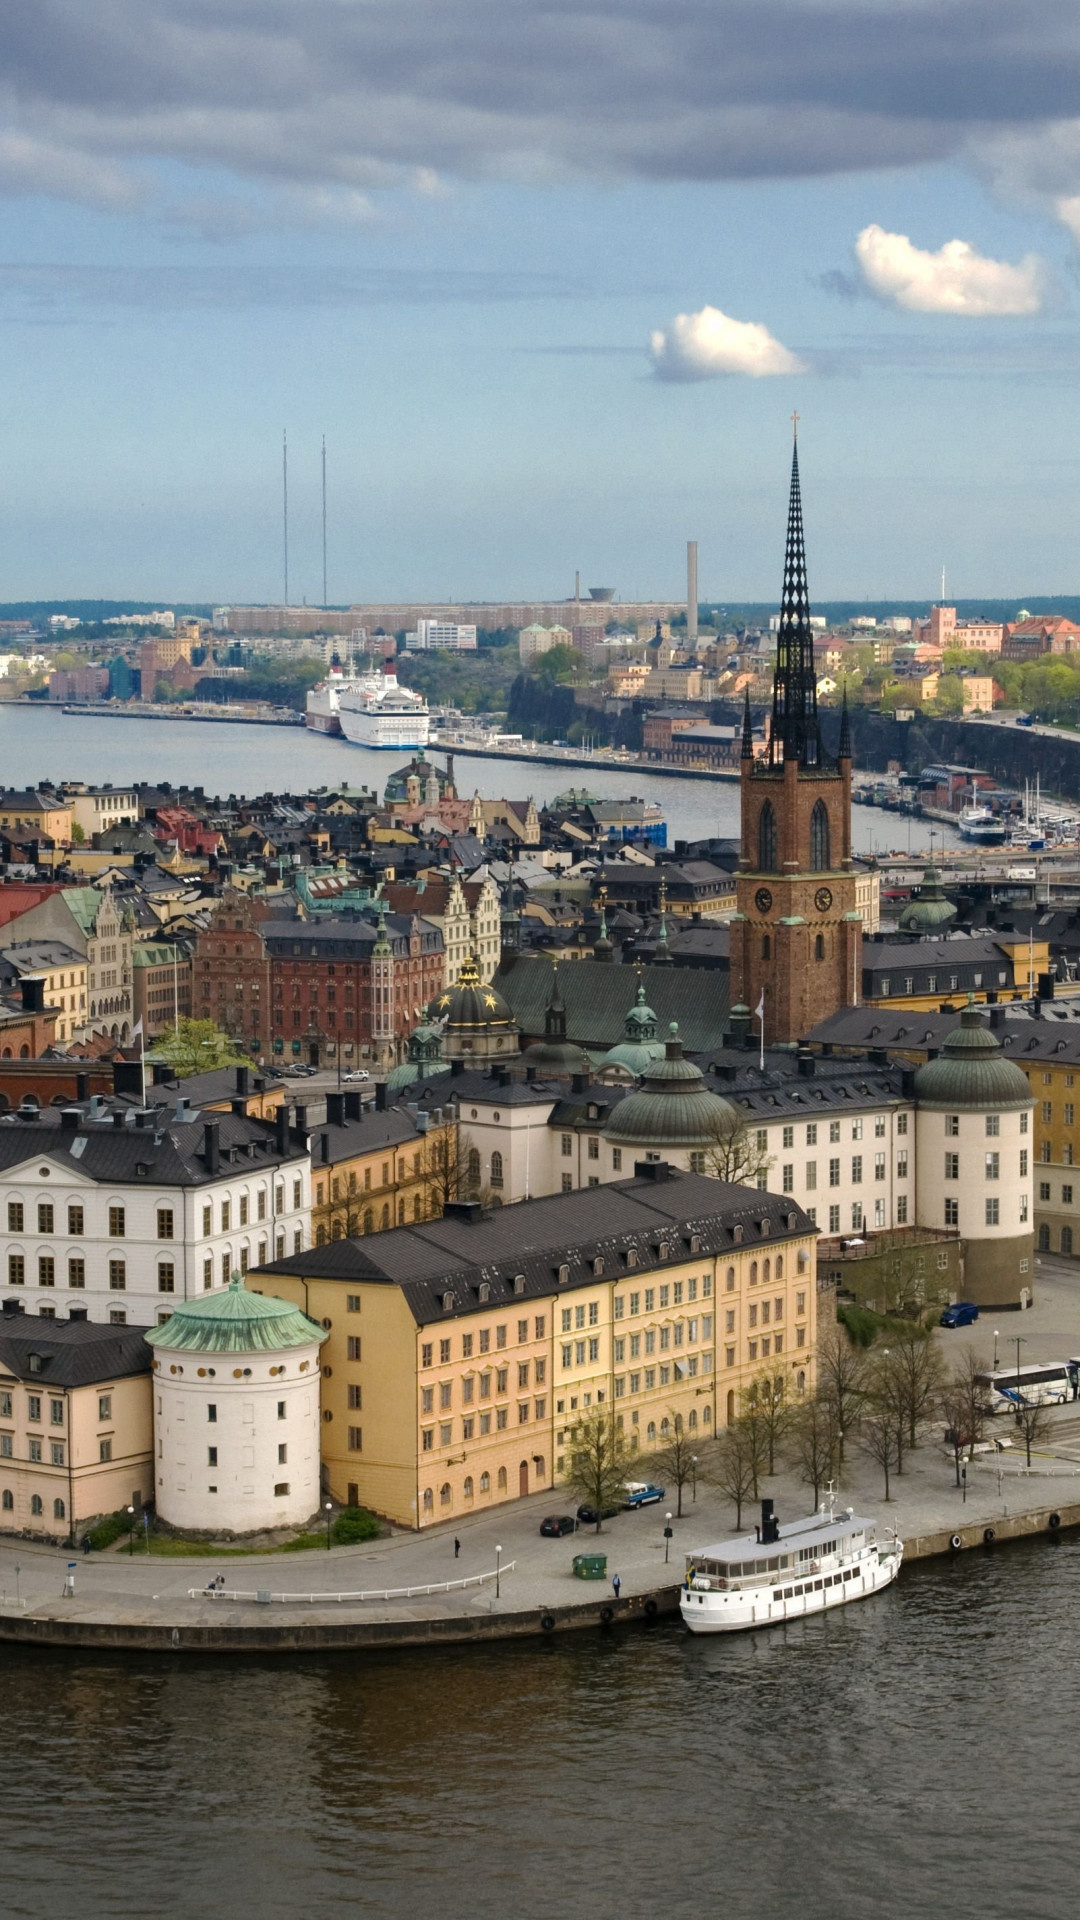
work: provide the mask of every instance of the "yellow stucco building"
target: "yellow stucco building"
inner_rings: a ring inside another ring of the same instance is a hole
[[[485,1212],[473,1203],[451,1203],[442,1219],[360,1240],[340,1240],[251,1273],[248,1285],[297,1303],[330,1334],[323,1352],[323,1464],[329,1492],[339,1500],[368,1506],[400,1524],[422,1527],[558,1485],[574,1421],[597,1407],[608,1407],[645,1452],[659,1446],[677,1418],[704,1439],[735,1417],[741,1393],[764,1367],[783,1373],[795,1398],[812,1386],[816,1338],[813,1223],[789,1199],[642,1162],[631,1180]]]
[[[317,1247],[339,1239],[364,1236],[439,1216],[446,1197],[456,1191],[457,1122],[448,1108],[443,1124],[431,1124],[427,1114],[414,1115],[398,1104],[382,1110],[360,1102],[359,1094],[330,1094],[327,1099],[327,1125],[312,1132],[312,1244]]]

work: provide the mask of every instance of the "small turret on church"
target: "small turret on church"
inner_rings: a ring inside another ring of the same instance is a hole
[[[856,1000],[862,929],[851,852],[851,745],[845,704],[836,759],[825,753],[820,731],[796,444],[793,454],[783,593],[774,680],[771,734],[767,756],[755,760],[747,712],[741,763],[741,846],[736,915],[731,924],[731,1003],[762,1010],[767,1044],[792,1044],[823,1019]]]

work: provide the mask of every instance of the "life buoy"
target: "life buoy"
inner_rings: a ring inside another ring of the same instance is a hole
[[[1061,1524],[1061,1518],[1059,1513],[1055,1512],[1049,1515],[1048,1522],[1048,1526],[1051,1530],[1055,1530],[1059,1528]]]
[[[649,1597],[644,1604],[644,1613],[650,1618],[655,1617],[658,1611],[658,1606],[655,1599]]]
[[[613,1618],[613,1611],[612,1607],[606,1605],[600,1609],[600,1620],[602,1624],[610,1624]]]
[[[955,1533],[950,1538],[950,1547],[953,1551],[957,1551],[961,1549],[963,1545],[961,1534]]]
[[[540,1617],[540,1624],[543,1631],[548,1632],[552,1631],[555,1626],[555,1617],[549,1612],[543,1612]]]
[[[996,1530],[991,1526],[987,1526],[983,1532],[983,1540],[985,1544],[990,1545],[994,1543],[996,1539]]]

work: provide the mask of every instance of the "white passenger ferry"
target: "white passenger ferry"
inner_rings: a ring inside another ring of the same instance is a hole
[[[343,693],[360,688],[364,683],[363,677],[348,673],[335,661],[324,680],[311,689],[307,695],[305,719],[307,728],[321,733],[340,736],[342,731],[339,712],[340,699]]]
[[[341,730],[347,740],[366,747],[401,750],[423,748],[429,744],[430,719],[428,706],[423,696],[399,685],[394,661],[388,658],[383,672],[356,681],[338,697],[338,714]]]
[[[754,1533],[693,1551],[687,1558],[687,1572],[679,1606],[684,1621],[693,1633],[715,1633],[754,1628],[799,1618],[875,1594],[895,1580],[902,1561],[903,1543],[892,1533],[885,1543],[878,1543],[876,1522],[856,1515],[850,1507],[837,1514],[832,1490],[816,1514],[782,1527],[776,1519],[771,1499],[762,1500],[762,1520]]]

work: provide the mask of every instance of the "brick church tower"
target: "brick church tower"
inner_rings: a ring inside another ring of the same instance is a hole
[[[764,1037],[768,1044],[793,1044],[819,1022],[857,998],[862,933],[851,854],[851,745],[845,701],[836,760],[824,753],[817,711],[813,637],[810,622],[796,443],[793,455],[783,594],[774,683],[771,734],[766,758],[755,761],[747,697],[741,760],[741,848],[736,914],[731,923],[732,1004],[748,1009],[756,1025],[757,1009],[763,1005]]]

